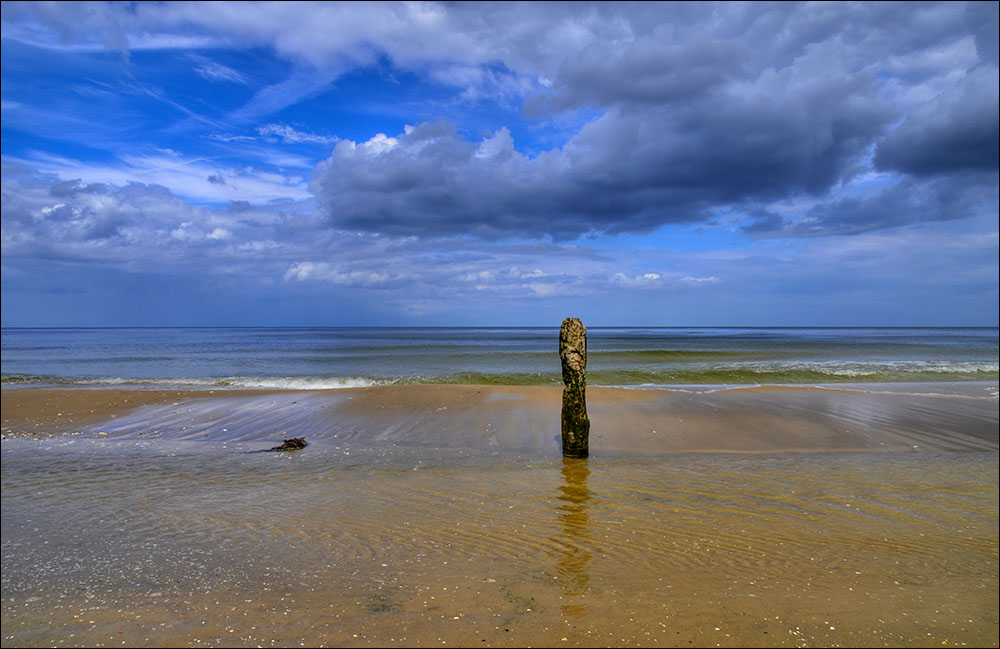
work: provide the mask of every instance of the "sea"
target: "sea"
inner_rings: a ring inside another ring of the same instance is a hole
[[[311,328],[2,328],[2,387],[70,387],[324,389],[415,383],[506,385],[559,385],[558,327],[319,327]],[[591,327],[588,331],[588,386],[655,388],[675,386],[990,381],[998,380],[998,328],[725,328],[703,327]]]

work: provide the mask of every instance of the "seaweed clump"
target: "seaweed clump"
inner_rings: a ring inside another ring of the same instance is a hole
[[[303,449],[309,444],[303,437],[296,437],[298,438],[284,439],[282,444],[268,449],[271,452],[290,452]]]

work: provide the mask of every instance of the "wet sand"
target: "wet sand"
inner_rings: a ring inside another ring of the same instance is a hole
[[[764,388],[702,392],[591,389],[588,393],[593,429],[591,460],[561,460],[558,451],[558,389],[469,386],[395,386],[324,392],[3,391],[3,646],[289,646],[838,646],[998,646],[998,408],[994,384],[957,385],[868,386],[863,389]],[[311,445],[298,453],[256,453],[286,436],[306,436]]]
[[[998,404],[988,383],[954,393],[939,385],[904,391],[801,387],[761,387],[700,391],[593,388],[588,391],[592,454],[634,454],[684,452],[760,453],[793,452],[907,451],[917,449],[948,451],[997,451]],[[381,387],[344,392],[350,396],[330,409],[330,422],[325,428],[338,436],[401,444],[415,439],[432,445],[536,449],[557,453],[560,447],[559,417],[560,389],[544,387],[416,386]]]
[[[49,435],[63,433],[82,432],[89,425],[113,419],[143,405],[158,404],[171,404],[193,398],[211,398],[246,394],[240,391],[211,390],[207,391],[174,390],[72,389],[5,389],[0,392],[0,405],[3,434],[30,435]]]
[[[100,434],[116,437],[164,437],[176,440],[197,439],[268,443],[286,437],[308,437],[310,441],[403,446],[527,450],[558,454],[560,390],[548,387],[433,385],[403,385],[320,391],[238,391],[60,390],[3,390],[3,435]],[[995,383],[974,384],[913,384],[843,387],[754,387],[717,390],[651,390],[592,388],[588,391],[592,454],[652,454],[684,452],[755,453],[885,451],[998,451],[998,403]]]

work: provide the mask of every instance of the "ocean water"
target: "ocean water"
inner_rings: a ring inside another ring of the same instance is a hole
[[[516,385],[559,385],[558,327],[467,328],[2,328],[2,386],[53,386],[319,389],[403,383],[438,383]],[[593,327],[588,329],[588,384],[592,386],[658,387],[686,385],[730,385],[981,381],[998,379],[998,328],[613,328]]]

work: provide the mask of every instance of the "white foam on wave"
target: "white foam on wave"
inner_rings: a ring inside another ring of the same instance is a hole
[[[994,383],[976,381],[940,382],[897,382],[771,383],[739,384],[655,384],[649,383],[638,385],[591,385],[596,388],[611,388],[631,390],[655,390],[669,392],[696,394],[709,394],[761,388],[826,390],[833,392],[852,392],[921,397],[940,397],[966,399],[985,399],[1000,400],[1000,388]]]
[[[829,360],[825,361],[793,362],[788,363],[776,362],[761,363],[757,362],[734,363],[716,368],[722,371],[736,369],[758,372],[776,373],[802,371],[811,371],[836,376],[860,377],[875,376],[890,373],[913,374],[924,373],[961,374],[994,373],[1000,371],[1000,363],[976,361],[926,360],[863,361]]]
[[[642,384],[622,384],[612,385],[594,384],[589,387],[596,388],[609,388],[633,390],[654,390],[683,393],[698,394],[709,394],[727,391],[761,387],[765,385],[760,383],[752,384],[663,384],[646,383]]]
[[[85,385],[185,389],[247,389],[290,390],[322,390],[369,387],[394,383],[393,381],[360,377],[264,377],[186,378],[164,378],[152,379],[111,377],[107,378],[80,379],[79,384]]]
[[[959,382],[922,382],[842,383],[802,385],[813,389],[843,392],[856,392],[860,393],[920,397],[934,397],[956,399],[990,400],[998,398],[998,386],[994,383],[975,381],[963,381]]]
[[[311,390],[339,389],[368,387],[379,385],[392,384],[392,380],[379,380],[361,377],[269,377],[259,378],[235,377],[214,382],[216,386],[252,389]]]

